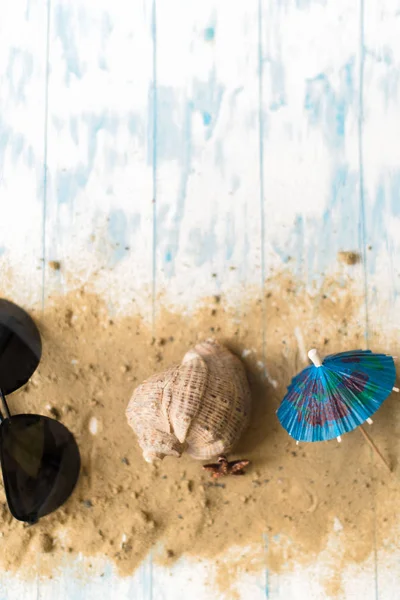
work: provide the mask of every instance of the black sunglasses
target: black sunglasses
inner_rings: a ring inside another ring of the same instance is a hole
[[[0,299],[0,397],[3,413],[0,410],[0,457],[5,490],[9,509],[16,519],[32,524],[61,506],[71,494],[78,480],[80,469],[80,456],[77,444],[73,436],[66,427],[54,419],[34,414],[22,414],[11,416],[5,397],[27,383],[39,364],[42,352],[42,346],[39,331],[30,316],[18,306],[4,299]]]

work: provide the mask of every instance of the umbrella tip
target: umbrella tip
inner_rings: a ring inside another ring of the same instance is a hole
[[[314,348],[309,351],[308,354],[309,359],[313,362],[314,366],[319,367],[323,366],[322,365],[322,362],[317,350]]]

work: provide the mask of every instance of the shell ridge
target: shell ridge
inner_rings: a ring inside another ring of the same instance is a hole
[[[167,455],[180,456],[184,450],[193,457],[200,460],[212,458],[216,455],[230,452],[248,424],[251,404],[251,394],[249,384],[244,366],[240,359],[215,340],[208,340],[198,344],[187,352],[180,364],[151,377],[137,387],[133,394],[126,411],[128,422],[136,434],[145,459],[150,461]]]

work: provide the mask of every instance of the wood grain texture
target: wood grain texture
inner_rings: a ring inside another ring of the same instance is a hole
[[[152,62],[153,58],[151,6],[140,2],[129,3],[124,0],[92,2],[80,0],[71,4],[63,0],[52,0],[50,17],[48,108],[48,183],[46,213],[46,259],[59,260],[64,268],[58,273],[47,272],[45,294],[72,286],[63,277],[64,270],[76,274],[83,281],[94,278],[98,289],[107,291],[107,296],[112,305],[129,306],[136,301],[151,314],[149,299],[152,279],[153,176],[152,133]]]
[[[251,0],[244,6],[239,3],[217,3],[211,0],[201,3],[184,3],[179,0],[157,0],[157,174],[157,290],[166,291],[169,299],[187,305],[195,298],[233,290],[246,283],[258,282],[260,267],[258,124],[258,59],[257,0]]]
[[[362,151],[364,182],[364,197],[366,228],[366,244],[367,286],[371,333],[382,331],[382,336],[398,337],[400,321],[400,181],[399,177],[400,149],[398,142],[400,131],[400,122],[398,112],[398,101],[400,90],[400,6],[398,2],[372,0],[365,5],[363,41],[364,47],[363,139]]]
[[[47,9],[45,0],[33,0],[29,3],[17,2],[10,6],[0,20],[0,201],[1,212],[0,225],[0,260],[2,279],[2,295],[12,295],[15,300],[28,305],[40,303],[42,296],[43,242],[43,204],[44,182],[46,68]]]
[[[383,345],[399,339],[400,325],[400,183],[399,175],[400,149],[398,142],[400,131],[398,104],[400,89],[400,6],[398,2],[372,0],[365,3],[362,37],[364,56],[364,69],[362,153],[364,188],[365,221],[366,297],[369,321],[369,332],[372,339],[378,339]],[[395,563],[395,549],[385,542],[376,553],[375,594],[378,599],[395,599],[400,583],[399,571]],[[375,524],[379,536],[379,525],[385,517],[384,510],[375,502]],[[396,422],[395,434],[400,435],[400,430]]]
[[[48,182],[46,205],[46,260],[58,260],[62,270],[55,272],[47,267],[44,291],[45,298],[54,293],[62,293],[89,280],[95,283],[96,289],[106,295],[110,310],[141,308],[144,318],[151,319],[152,314],[153,210],[153,69],[152,8],[145,2],[128,3],[124,0],[92,2],[81,0],[72,4],[65,0],[52,0],[49,16],[49,54],[47,162]],[[66,569],[54,585],[40,584],[40,592],[44,597],[75,598],[97,597],[105,588],[119,598],[135,597],[146,600],[152,596],[152,565],[150,557],[129,580],[119,580],[109,565],[99,566],[96,574],[83,586],[78,574],[88,569],[88,561],[80,557]],[[76,279],[68,280],[65,273],[73,273]]]
[[[241,291],[250,285],[262,299],[264,279],[278,269],[288,268],[315,292],[325,276],[338,271],[337,252],[356,249],[365,262],[352,268],[353,285],[365,293],[359,316],[365,324],[366,342],[378,331],[389,339],[400,333],[400,122],[397,105],[400,86],[400,6],[397,0],[249,0],[245,1],[107,0],[14,0],[0,20],[0,253],[3,293],[28,306],[47,301],[48,296],[93,278],[113,309],[129,311],[134,301],[149,321],[157,315],[160,295],[169,302],[189,308],[206,295],[227,293],[241,320]],[[2,573],[0,580],[0,598],[80,600],[105,597],[172,600],[190,590],[196,600],[217,598],[209,584],[212,564],[180,561],[170,570],[154,565],[151,556],[131,578],[120,580],[110,565],[94,560],[93,575],[81,580],[86,561],[66,562],[62,573],[51,581],[28,584]],[[280,600],[318,600],[324,596],[323,579],[330,574],[330,557],[340,551],[340,528],[334,530],[326,551],[308,568],[280,575],[264,572],[238,580],[240,598]],[[385,547],[362,565],[348,568],[343,575],[343,597],[368,600],[398,598],[398,557]],[[49,269],[48,260],[61,261],[61,271]],[[270,541],[260,540],[260,556]],[[341,265],[344,282],[350,269]],[[265,336],[265,322],[260,322],[260,336]],[[265,358],[272,351],[265,338]],[[375,527],[379,527],[379,506],[375,515]],[[76,281],[65,276],[73,271]]]
[[[360,218],[358,135],[360,50],[359,45],[359,4],[355,2],[275,2],[271,0],[262,3],[263,118],[264,126],[262,167],[264,180],[265,232],[264,248],[267,270],[293,262],[293,271],[312,289],[328,274],[338,270],[336,256],[339,251],[360,250],[359,228]],[[356,266],[356,277],[362,276],[362,270]]]
[[[262,227],[260,222],[259,33],[258,29],[259,1],[217,3],[211,0],[201,3],[185,3],[180,0],[157,0],[156,7],[156,79],[157,83],[156,120],[156,290],[176,305],[190,308],[195,300],[216,294],[227,294],[236,310],[238,324],[241,316],[241,293],[246,286],[252,286],[261,297],[261,277]],[[194,565],[180,560],[170,572],[159,567],[153,569],[153,597],[162,600],[172,600],[193,581],[196,598],[215,598],[215,590],[207,585],[213,577],[207,564]],[[265,597],[264,573],[254,578],[244,577],[238,584],[240,597],[249,592],[254,600]],[[264,552],[263,543],[260,539],[260,555]],[[261,321],[258,335],[263,335]]]
[[[260,126],[261,130],[261,177],[264,219],[263,260],[266,277],[284,268],[295,275],[314,296],[313,309],[316,316],[322,299],[320,291],[327,279],[334,274],[336,286],[351,286],[361,297],[365,289],[365,273],[361,262],[350,267],[337,260],[339,252],[353,251],[363,256],[365,228],[360,157],[362,115],[360,101],[362,86],[360,75],[363,53],[360,43],[362,8],[359,2],[278,2],[269,0],[261,2],[261,65],[262,69]],[[269,597],[297,599],[326,597],[324,582],[332,577],[330,562],[341,554],[341,524],[338,523],[317,563],[288,574],[269,574]],[[372,555],[359,570],[351,568],[342,573],[343,598],[375,599],[376,557]],[[295,330],[301,362],[308,363],[305,350],[311,346],[300,324]],[[367,340],[367,305],[360,301],[359,316]],[[265,334],[265,355],[268,362],[276,351]],[[363,535],[375,535],[372,528]],[[277,542],[283,545],[288,542],[282,539]],[[267,311],[264,323],[270,318]]]

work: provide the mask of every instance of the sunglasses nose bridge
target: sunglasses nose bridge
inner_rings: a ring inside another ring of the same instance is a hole
[[[4,394],[3,391],[0,386],[0,395],[2,407],[7,419],[11,418],[11,414]],[[0,409],[0,424],[4,419],[3,415]]]

